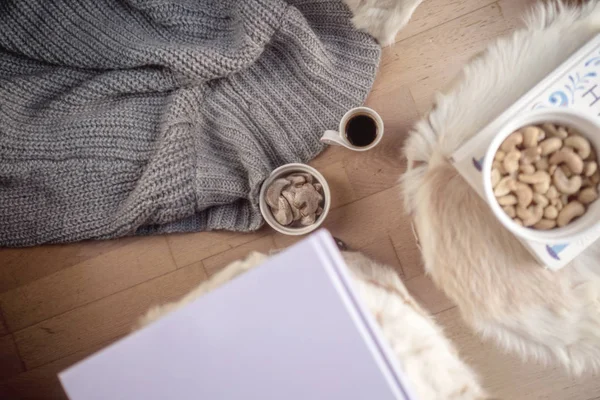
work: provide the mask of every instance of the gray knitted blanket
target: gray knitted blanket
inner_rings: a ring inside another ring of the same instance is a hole
[[[241,231],[255,230],[263,224],[257,203],[260,184],[276,166],[291,162],[307,162],[323,149],[317,140],[324,129],[335,127],[346,109],[361,104],[371,87],[381,52],[374,40],[352,28],[349,11],[341,1],[311,0],[5,0],[0,1],[0,246],[20,246],[139,234],[222,229]]]

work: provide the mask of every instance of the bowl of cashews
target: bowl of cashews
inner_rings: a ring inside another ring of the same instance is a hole
[[[537,242],[554,243],[576,240],[600,222],[600,204],[598,190],[600,174],[597,149],[600,149],[600,123],[592,117],[575,110],[565,109],[543,109],[525,113],[507,123],[498,133],[488,148],[482,168],[485,197],[495,215],[506,228],[519,237]]]

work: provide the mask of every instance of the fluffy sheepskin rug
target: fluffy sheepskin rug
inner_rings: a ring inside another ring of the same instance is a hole
[[[421,400],[479,400],[488,399],[470,368],[460,360],[454,347],[445,337],[442,331],[408,293],[405,287],[394,271],[376,263],[358,253],[344,253],[344,257],[352,274],[357,292],[380,326],[409,382],[416,397]],[[267,256],[254,252],[246,259],[231,264],[177,302],[153,308],[139,321],[141,327],[191,302],[264,261]]]
[[[468,324],[483,336],[491,339],[512,353],[544,362],[558,362],[575,374],[600,368],[600,241],[596,243],[569,265],[557,272],[548,271],[538,265],[516,239],[497,222],[488,207],[449,163],[448,158],[458,147],[498,115],[595,35],[600,33],[600,2],[595,0],[578,7],[553,3],[539,4],[529,13],[525,28],[495,42],[464,68],[462,74],[448,93],[437,95],[433,110],[415,126],[405,145],[405,154],[411,167],[402,178],[406,208],[413,217],[420,239],[426,271],[434,281],[459,307]]]

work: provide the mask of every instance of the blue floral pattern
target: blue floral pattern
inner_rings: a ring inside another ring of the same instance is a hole
[[[578,70],[565,77],[563,83],[554,87],[560,86],[560,89],[555,89],[547,95],[546,100],[534,103],[531,109],[537,109],[549,107],[569,107],[576,103],[579,97],[595,85],[600,83],[597,78],[598,78],[600,71],[598,67],[600,66],[600,55],[596,55],[585,61]]]

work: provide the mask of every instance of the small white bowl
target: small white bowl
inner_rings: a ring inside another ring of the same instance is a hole
[[[295,236],[307,234],[317,229],[324,221],[329,211],[331,204],[331,197],[329,185],[325,179],[316,169],[305,164],[297,163],[292,163],[281,166],[273,171],[270,175],[263,183],[260,191],[259,200],[259,204],[260,210],[265,220],[272,228],[281,233]],[[324,199],[323,210],[322,214],[316,219],[315,223],[308,226],[294,227],[284,226],[278,223],[273,216],[269,207],[266,202],[266,192],[269,186],[277,179],[295,172],[301,172],[308,173],[314,177],[322,186]]]
[[[600,124],[593,118],[578,111],[567,109],[544,109],[530,112],[517,117],[500,129],[498,133],[489,146],[485,156],[482,171],[485,196],[494,214],[507,229],[517,236],[532,241],[549,244],[554,244],[574,241],[582,237],[600,221],[600,200],[591,203],[585,214],[566,226],[549,230],[537,230],[518,225],[504,212],[494,196],[491,180],[491,169],[495,154],[506,137],[518,129],[528,125],[538,125],[549,122],[574,128],[591,141],[596,153],[600,148]]]

